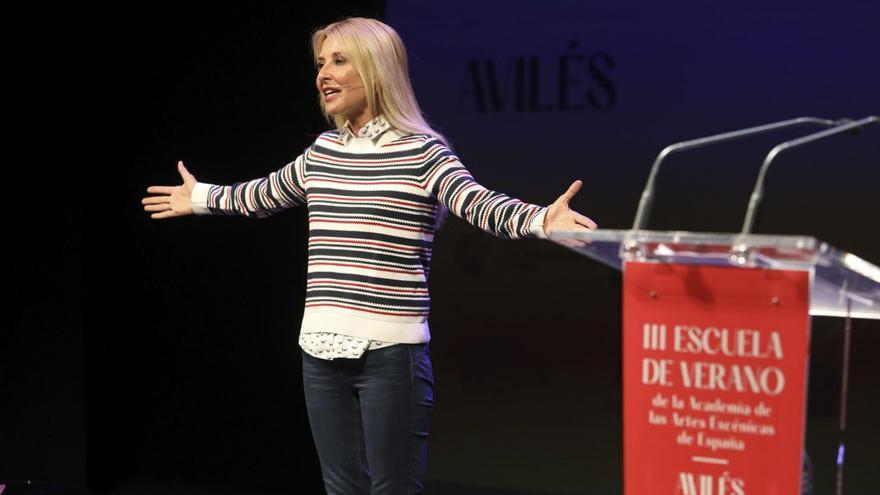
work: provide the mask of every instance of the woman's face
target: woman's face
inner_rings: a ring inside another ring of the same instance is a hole
[[[364,123],[370,120],[367,106],[365,90],[360,75],[349,61],[344,53],[340,53],[340,48],[335,40],[328,38],[323,41],[317,62],[318,70],[316,82],[327,112],[332,115],[342,115],[354,123],[362,119]]]

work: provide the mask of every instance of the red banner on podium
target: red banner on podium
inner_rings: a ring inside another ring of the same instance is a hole
[[[809,341],[809,272],[630,262],[624,268],[623,362],[624,455],[624,495],[672,494],[695,495],[796,495],[800,493]]]

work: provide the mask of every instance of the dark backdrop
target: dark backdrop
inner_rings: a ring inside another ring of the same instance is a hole
[[[65,73],[69,88],[84,89],[63,127],[47,126],[35,149],[44,160],[23,178],[45,186],[46,200],[23,191],[13,197],[29,214],[11,222],[16,238],[8,266],[14,316],[0,348],[1,424],[0,480],[46,480],[121,493],[137,483],[193,483],[268,492],[319,491],[320,474],[305,415],[296,342],[305,284],[307,212],[296,208],[262,220],[225,217],[152,220],[139,205],[148,185],[180,183],[175,164],[181,158],[199,180],[224,184],[261,177],[290,161],[328,126],[318,112],[307,39],[311,29],[346,14],[386,16],[382,2],[304,8],[281,2],[207,8],[150,2],[135,4],[80,23],[53,22],[60,65],[43,68],[48,82]],[[580,20],[604,35],[579,39],[578,49],[607,51],[618,70],[605,68],[618,91],[614,107],[582,113],[583,128],[557,112],[486,115],[472,106],[444,107],[443,101],[460,97],[464,83],[457,82],[449,95],[429,82],[431,52],[405,8],[435,22],[421,33],[477,36],[450,49],[439,68],[448,80],[465,81],[469,60],[486,57],[478,36],[491,39],[492,17],[483,11],[437,13],[429,3],[409,2],[388,13],[414,51],[415,90],[433,122],[452,138],[462,159],[482,184],[534,203],[550,204],[576,176],[588,182],[572,206],[610,228],[628,227],[651,160],[664,144],[815,111],[831,117],[878,113],[875,45],[868,44],[873,10],[860,1],[827,8],[809,4],[722,12],[704,11],[684,23],[714,33],[713,26],[752,24],[761,34],[746,55],[729,44],[723,56],[683,50],[691,45],[683,34],[667,42],[683,51],[673,73],[663,72],[651,53],[633,48],[668,38],[647,27],[646,15],[675,17],[684,8],[623,14],[565,3],[572,24]],[[428,477],[435,492],[465,493],[464,485],[539,493],[617,492],[620,485],[620,276],[544,240],[501,241],[453,217],[436,239],[432,273],[432,347],[438,388]],[[825,145],[792,158],[798,169],[774,172],[760,231],[812,235],[879,263],[880,244],[872,231],[878,180],[878,129],[868,129],[845,145]],[[661,180],[652,228],[729,231],[738,226],[750,182],[743,174],[702,172],[710,165],[758,161],[768,147],[794,133],[723,151],[682,156]],[[878,365],[872,354],[880,342],[876,322],[855,322],[851,385],[848,486],[867,492],[878,439]],[[817,462],[817,489],[831,490],[840,342],[839,321],[815,320],[807,446]],[[829,25],[830,35],[795,34],[827,49],[818,58],[783,45],[773,53],[798,52],[788,69],[809,76],[795,93],[759,83],[746,68],[738,78],[720,70],[729,64],[749,65],[776,23]],[[539,143],[567,140],[543,161],[487,160],[510,141],[511,132]],[[543,33],[532,47],[527,29],[512,52],[492,48],[492,56],[557,56]],[[496,11],[496,38],[508,38],[510,11]],[[82,52],[64,44],[78,33],[92,43]],[[709,78],[702,93],[675,83]],[[761,98],[725,98],[746,85]],[[501,126],[484,141],[477,131],[488,125]],[[638,125],[628,117],[641,109],[650,117]],[[554,336],[551,344],[535,345],[535,334]],[[720,112],[706,110],[706,102],[724,101]],[[773,91],[786,95],[774,109]]]

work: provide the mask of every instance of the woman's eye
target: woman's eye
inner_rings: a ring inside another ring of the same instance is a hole
[[[337,65],[341,65],[347,62],[346,61],[345,59],[336,59],[335,62]],[[324,63],[325,62],[318,62],[316,65],[316,66],[319,70],[323,67]]]

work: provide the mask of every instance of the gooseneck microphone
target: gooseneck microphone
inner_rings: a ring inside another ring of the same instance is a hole
[[[646,225],[652,204],[655,187],[655,180],[661,164],[670,154],[677,152],[698,148],[712,144],[734,140],[802,124],[809,124],[829,127],[834,126],[838,123],[831,120],[812,117],[800,117],[792,119],[743,129],[691,140],[677,143],[668,146],[661,151],[655,160],[645,187],[642,193],[633,226],[634,231],[643,229]]]
[[[875,123],[880,122],[880,116],[870,116],[859,120],[853,121],[846,119],[838,121],[839,125],[831,128],[777,145],[767,154],[758,175],[749,203],[742,229],[741,235],[750,234],[763,196],[764,183],[767,171],[772,162],[783,152],[805,144],[823,139],[844,132],[859,133],[862,127]]]

